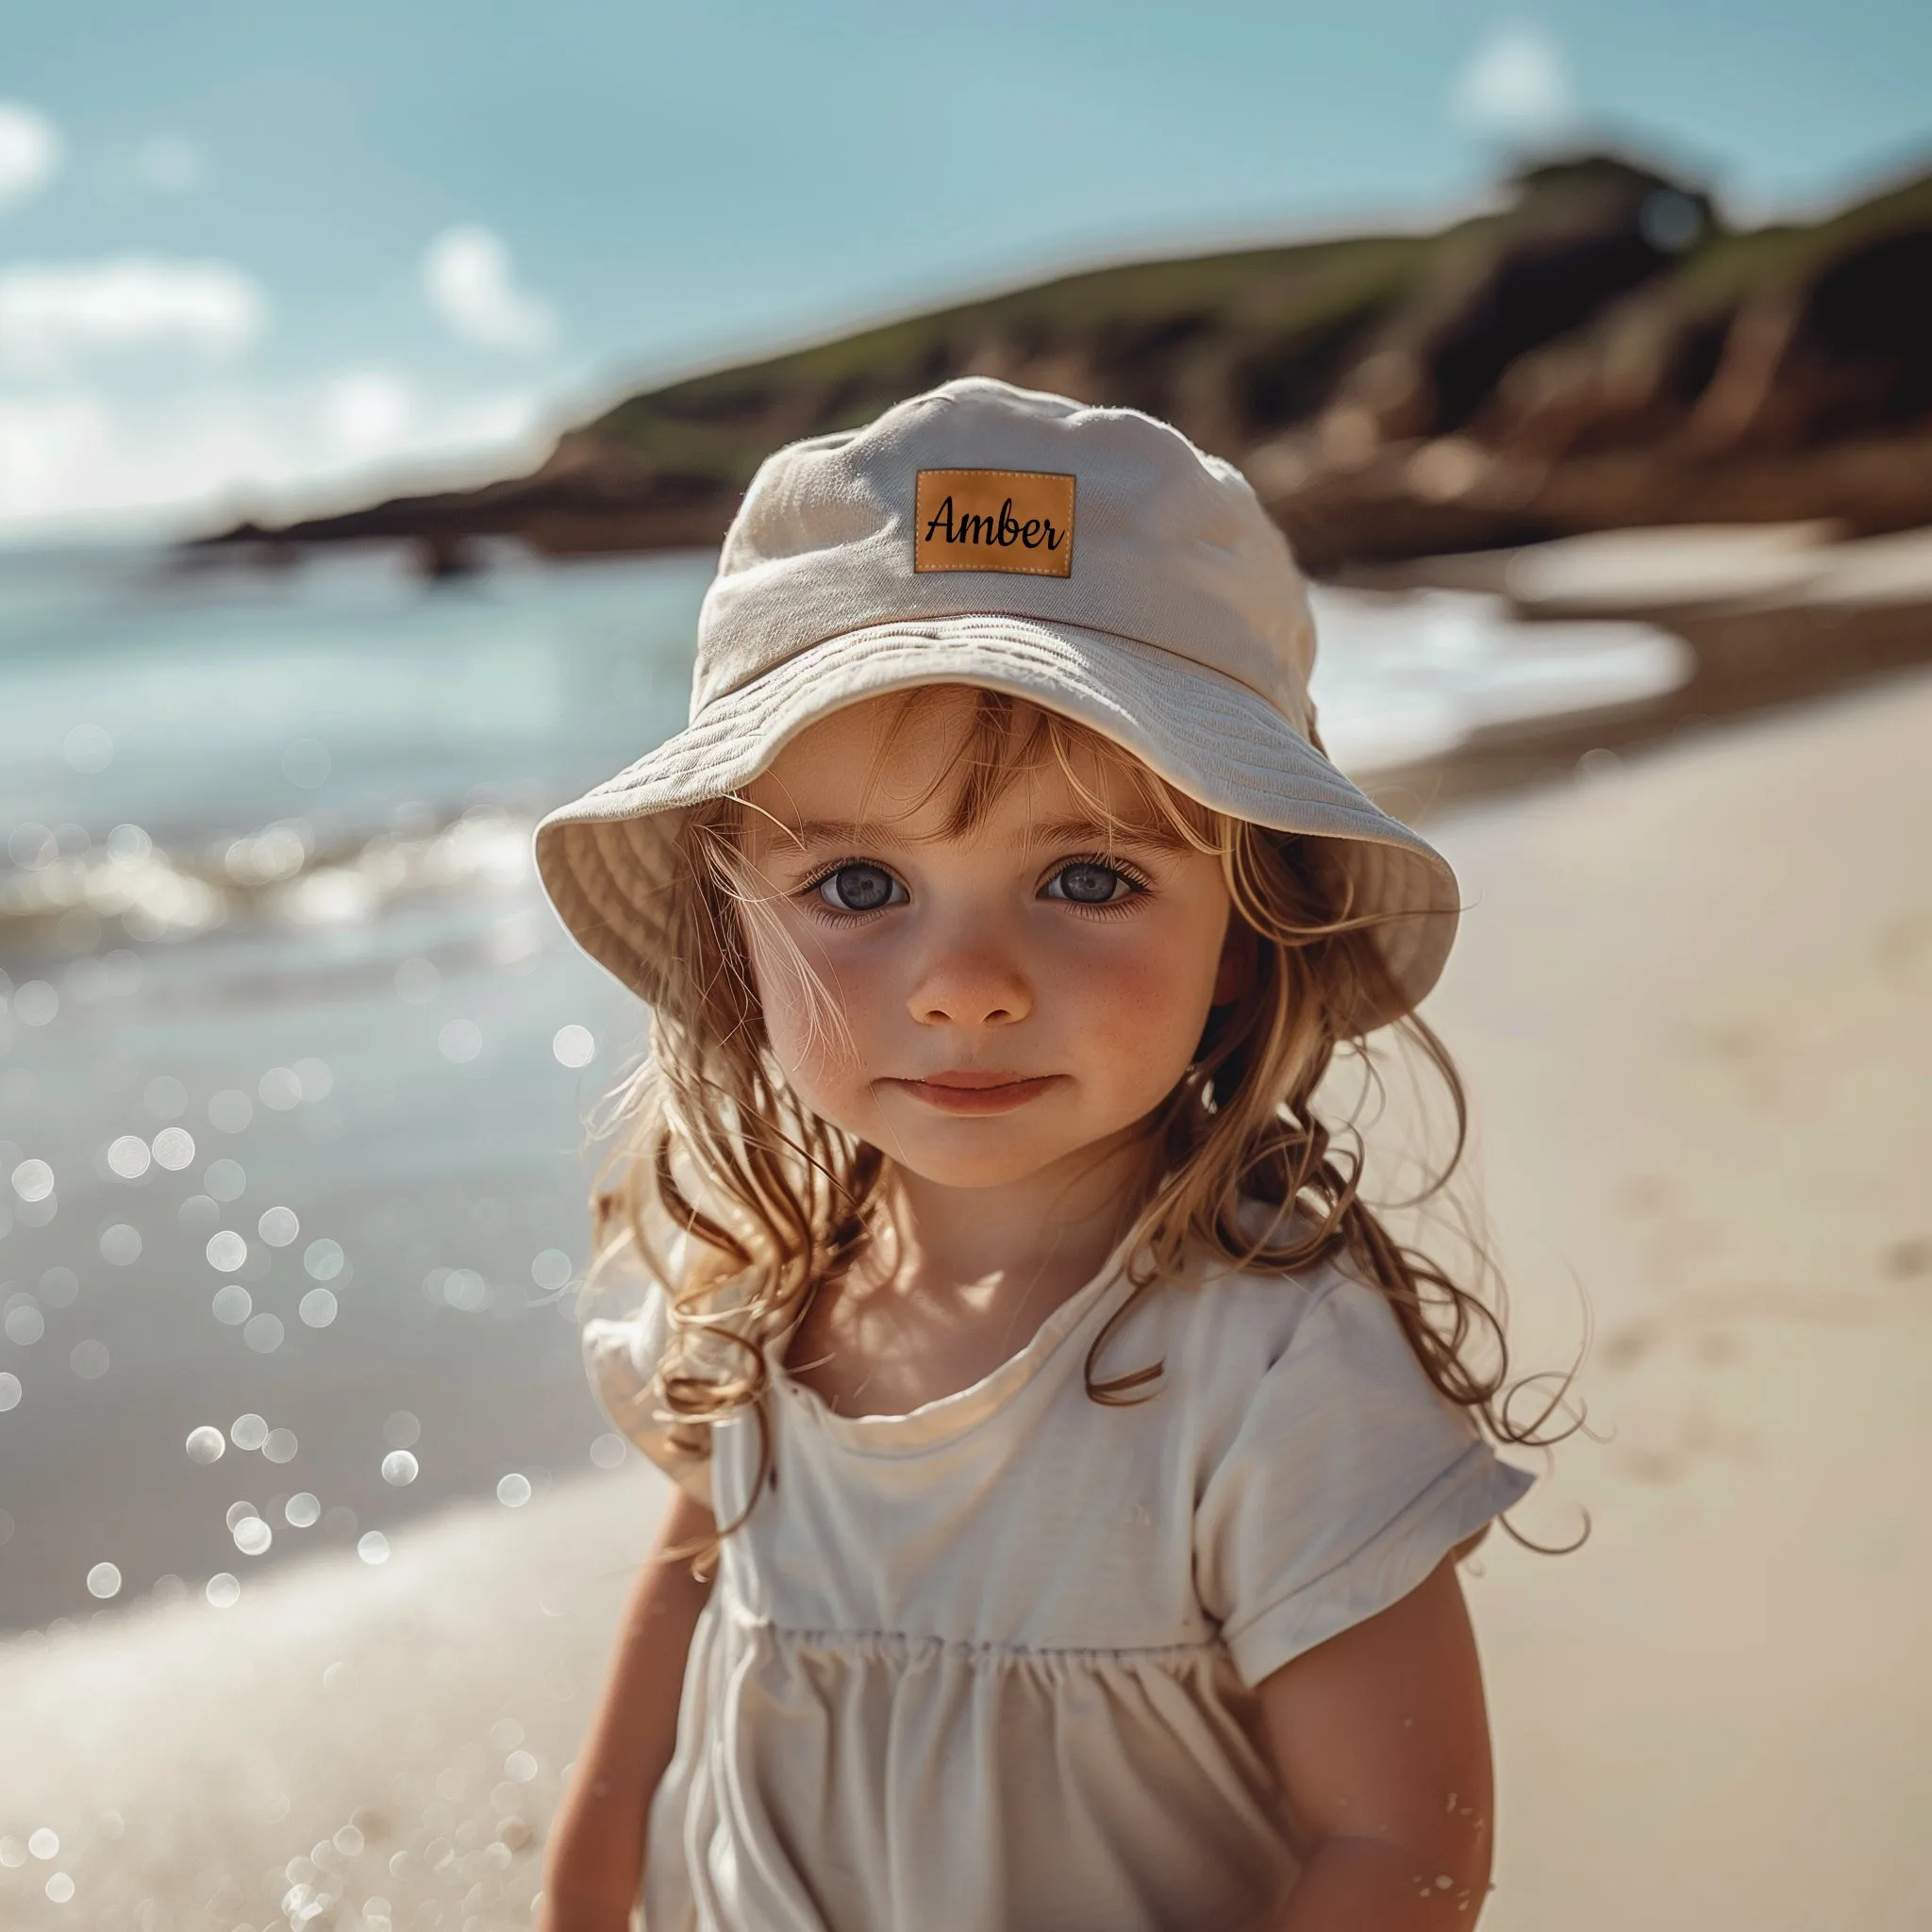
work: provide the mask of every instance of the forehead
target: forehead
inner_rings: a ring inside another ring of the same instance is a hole
[[[971,793],[970,830],[995,825],[1009,835],[1031,822],[1058,824],[1078,817],[1098,824],[1145,816],[1131,767],[1076,735],[1061,761],[1031,707],[1020,706],[1004,730],[989,731],[978,693],[957,686],[867,699],[819,720],[787,743],[765,773],[744,788],[752,826],[876,825],[924,838],[963,832],[961,806]]]

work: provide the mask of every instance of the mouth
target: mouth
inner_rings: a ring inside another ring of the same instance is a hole
[[[1010,1072],[959,1069],[951,1070],[918,1079],[894,1079],[882,1083],[900,1090],[941,1111],[956,1114],[981,1115],[1007,1112],[1026,1104],[1051,1087],[1058,1075],[1027,1076]]]

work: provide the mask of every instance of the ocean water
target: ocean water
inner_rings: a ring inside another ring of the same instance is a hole
[[[682,723],[708,555],[544,567],[508,558],[480,576],[425,586],[394,554],[325,557],[271,572],[127,552],[0,556],[0,1629],[95,1613],[157,1591],[225,1602],[301,1550],[336,1542],[379,1563],[429,1508],[480,1495],[518,1508],[560,1478],[622,1460],[579,1372],[569,1287],[584,1267],[591,1109],[641,1047],[643,1010],[571,948],[538,894],[527,849],[535,818],[655,744]],[[1441,593],[1395,600],[1321,591],[1318,697],[1331,752],[1357,775],[1441,753],[1485,725],[1646,696],[1686,674],[1681,646],[1638,625],[1521,626],[1494,600]]]

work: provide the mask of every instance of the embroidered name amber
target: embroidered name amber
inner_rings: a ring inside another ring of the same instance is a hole
[[[977,571],[1064,576],[1071,575],[1074,541],[1075,478],[1071,475],[994,470],[919,471],[915,505],[915,572]]]

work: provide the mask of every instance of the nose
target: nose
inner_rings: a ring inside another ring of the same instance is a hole
[[[907,1003],[913,1020],[923,1025],[1001,1026],[1014,1024],[1029,1016],[1034,1003],[1027,980],[1011,960],[985,948],[950,947],[933,957],[920,974]]]

